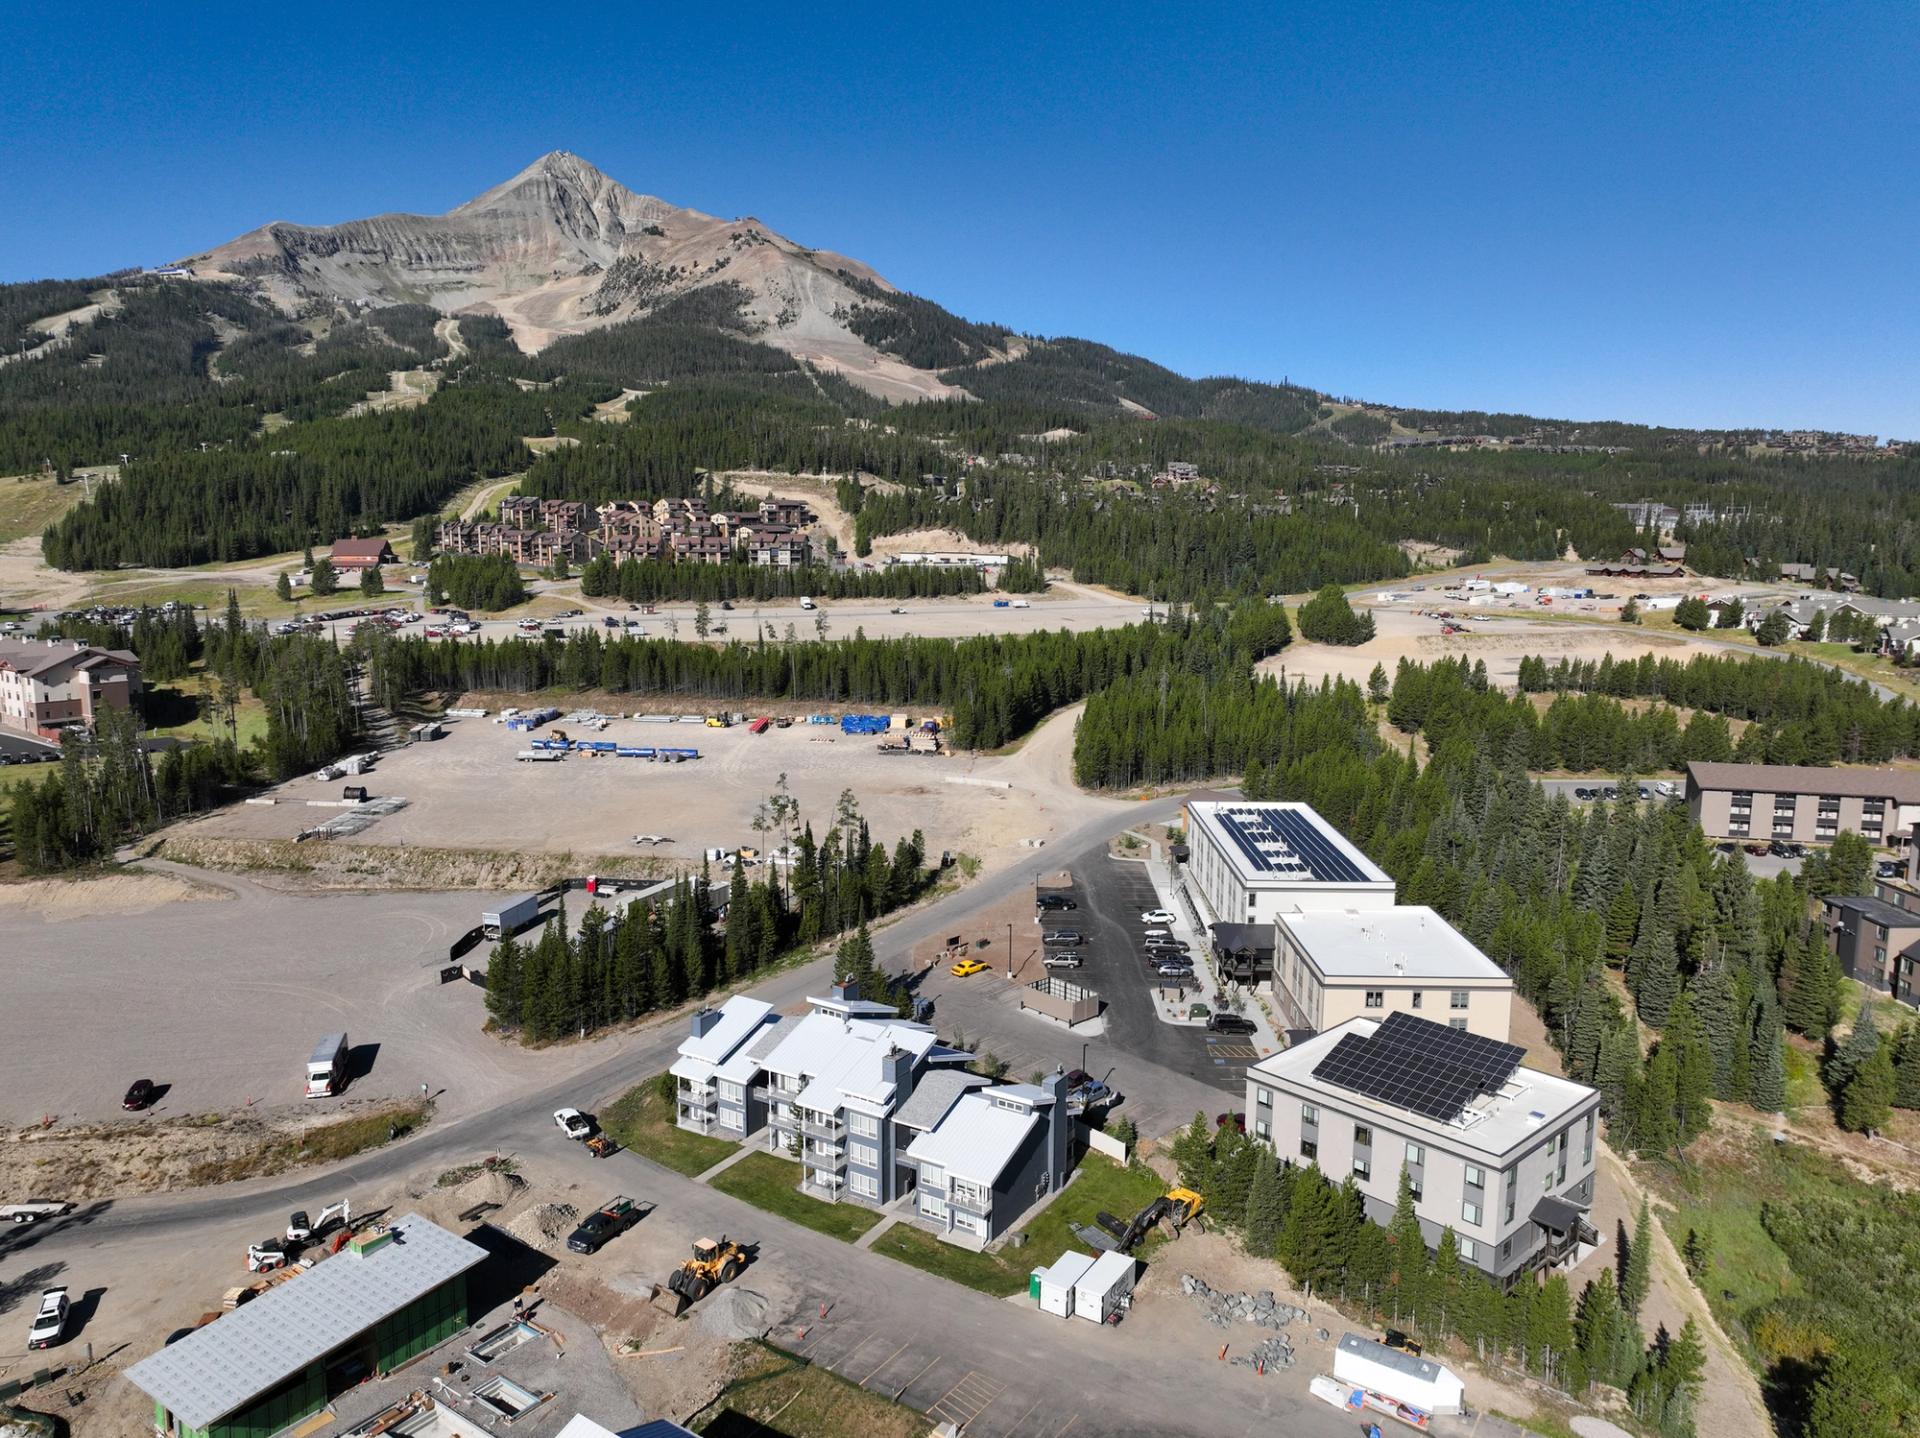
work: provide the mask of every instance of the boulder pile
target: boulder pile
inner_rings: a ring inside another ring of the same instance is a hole
[[[1226,1327],[1236,1321],[1244,1321],[1260,1327],[1279,1330],[1296,1321],[1305,1322],[1309,1317],[1305,1310],[1277,1300],[1270,1290],[1253,1293],[1226,1293],[1213,1290],[1205,1281],[1190,1274],[1182,1274],[1181,1289],[1199,1304],[1206,1319],[1217,1327]]]

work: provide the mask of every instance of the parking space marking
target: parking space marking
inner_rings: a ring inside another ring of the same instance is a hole
[[[829,1361],[825,1366],[840,1373],[845,1377],[845,1368],[859,1350],[879,1336],[877,1330],[868,1333],[851,1347],[843,1352],[837,1359]]]
[[[908,1344],[903,1342],[859,1381],[863,1387],[870,1383],[877,1374],[896,1358],[902,1352],[907,1348]]]
[[[1016,1438],[1016,1436],[1042,1400],[1036,1399],[1004,1436],[1004,1438]]]
[[[1077,1423],[1078,1415],[1076,1411],[1060,1429],[1055,1432],[1052,1438],[1064,1438],[1064,1435]]]
[[[930,1372],[939,1362],[943,1361],[944,1355],[936,1355],[910,1379],[894,1392],[893,1397],[898,1402],[903,1395]]]
[[[929,1416],[938,1417],[962,1429],[971,1423],[1005,1390],[1005,1386],[974,1370],[970,1370],[927,1411]]]
[[[1252,1046],[1236,1044],[1231,1045],[1217,1044],[1212,1046],[1211,1052],[1216,1058],[1251,1059],[1259,1057],[1258,1050]]]

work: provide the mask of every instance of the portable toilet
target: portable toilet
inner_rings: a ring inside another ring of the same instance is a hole
[[[1109,1251],[1100,1255],[1076,1282],[1072,1312],[1095,1323],[1104,1323],[1128,1305],[1136,1276],[1136,1260],[1128,1254]]]
[[[1034,1270],[1031,1276],[1030,1291],[1037,1299],[1040,1310],[1065,1318],[1074,1314],[1075,1286],[1095,1264],[1095,1259],[1090,1255],[1068,1251],[1049,1267]]]

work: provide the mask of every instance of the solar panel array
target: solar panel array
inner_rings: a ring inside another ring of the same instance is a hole
[[[1364,882],[1371,877],[1332,841],[1305,810],[1256,806],[1233,806],[1216,811],[1216,819],[1255,872],[1325,882]]]
[[[1516,1046],[1465,1033],[1409,1015],[1395,1013],[1370,1036],[1345,1034],[1313,1069],[1314,1078],[1442,1122],[1454,1120],[1475,1096],[1496,1091],[1516,1068],[1525,1051]]]

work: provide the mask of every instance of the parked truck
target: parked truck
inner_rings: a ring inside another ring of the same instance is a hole
[[[526,894],[496,908],[483,912],[481,920],[486,938],[497,940],[511,935],[530,925],[538,918],[540,906],[539,894]]]
[[[330,1096],[338,1092],[345,1082],[349,1044],[347,1034],[343,1032],[326,1036],[319,1042],[307,1061],[305,1094],[309,1097]]]
[[[638,1223],[651,1208],[651,1204],[643,1204],[623,1195],[610,1200],[585,1218],[566,1240],[569,1251],[584,1254],[594,1253],[608,1241]]]

